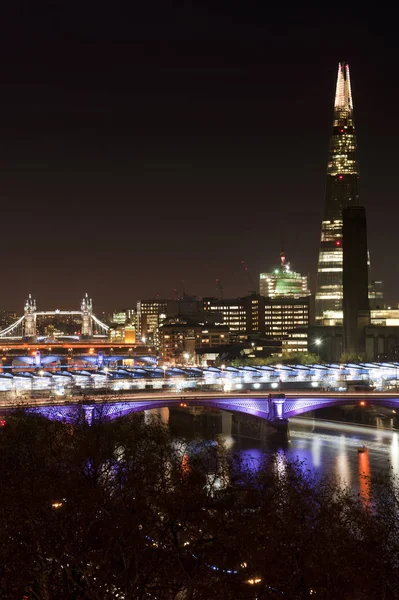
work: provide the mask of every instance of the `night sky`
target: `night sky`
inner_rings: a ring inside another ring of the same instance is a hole
[[[216,1],[211,9],[193,2],[144,2],[142,8],[132,8],[136,2],[47,1],[3,2],[0,11],[0,84],[1,308],[20,310],[29,291],[37,298],[39,309],[77,308],[86,290],[93,298],[96,311],[133,306],[138,298],[186,293],[203,296],[216,294],[215,278],[221,279],[226,297],[246,294],[257,287],[258,272],[277,266],[282,243],[294,269],[308,274],[314,291],[326,166],[338,61],[350,63],[361,173],[360,197],[367,210],[373,278],[385,280],[387,301],[399,301],[397,276],[399,207],[397,199],[399,119],[398,54],[393,15],[350,11],[331,4],[331,12],[319,13],[303,7],[277,9],[244,2],[222,7]]]

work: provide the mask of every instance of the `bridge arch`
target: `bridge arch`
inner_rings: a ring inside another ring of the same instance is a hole
[[[367,396],[360,396],[362,397],[332,398],[317,398],[307,397],[291,399],[286,399],[284,410],[284,417],[288,419],[316,410],[329,407],[350,406],[356,406],[363,402],[368,406],[373,405],[388,408],[399,409],[399,398],[390,397],[372,398],[367,398]]]
[[[147,400],[131,402],[125,401],[117,401],[113,402],[112,398],[106,403],[91,403],[88,399],[87,403],[83,403],[66,405],[33,407],[27,409],[28,413],[39,414],[49,419],[72,423],[77,419],[79,414],[83,409],[86,416],[86,420],[90,423],[97,418],[108,420],[112,420],[123,417],[128,415],[153,409],[178,407],[186,407],[190,406],[195,407],[201,406],[256,416],[267,420],[269,415],[269,404],[267,399],[257,399],[250,402],[243,400],[215,399],[197,400],[189,402],[183,397],[180,399],[171,399]]]
[[[158,408],[187,407],[200,407],[215,408],[222,410],[255,416],[268,420],[269,414],[269,403],[268,399],[255,399],[249,400],[235,399],[200,399],[188,402],[183,396],[181,399],[160,399],[159,401],[127,402],[123,403],[119,402],[114,405],[102,405],[101,410],[105,419],[112,419],[134,413]]]
[[[109,396],[105,402],[95,401],[89,398],[78,403],[66,405],[52,405],[27,408],[28,412],[36,413],[50,419],[74,423],[78,417],[79,411],[84,410],[89,423],[97,418],[111,420],[139,412],[168,407],[207,407],[242,414],[252,415],[268,421],[274,425],[279,422],[285,422],[291,418],[322,408],[337,406],[359,405],[363,397],[335,397],[330,398],[312,397],[303,397],[282,399],[274,399],[257,397],[253,398],[243,397],[221,397],[193,398],[182,395],[181,397],[128,400],[122,400],[116,396]],[[399,398],[391,397],[380,397],[364,400],[367,404],[399,410]],[[278,400],[281,412],[276,412],[275,400]]]

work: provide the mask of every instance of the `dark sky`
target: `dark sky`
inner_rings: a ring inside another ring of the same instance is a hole
[[[373,278],[384,278],[388,301],[399,301],[397,277],[399,211],[397,189],[399,123],[397,69],[398,57],[394,15],[360,12],[331,4],[323,13],[299,4],[271,9],[269,3],[241,2],[227,5],[158,1],[135,3],[76,1],[3,1],[0,10],[0,129],[1,279],[0,308],[21,310],[27,293],[35,294],[39,308],[76,308],[87,290],[98,310],[133,306],[138,298],[173,295],[173,289],[199,295],[215,295],[215,278],[222,280],[225,296],[245,294],[257,284],[258,272],[276,266],[282,242],[294,269],[308,273],[313,291],[324,197],[325,175],[337,66],[340,59],[350,63],[361,170],[361,203],[367,207]]]

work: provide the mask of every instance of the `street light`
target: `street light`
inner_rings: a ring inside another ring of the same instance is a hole
[[[321,343],[322,345],[322,339],[320,338],[316,338],[314,342],[317,349],[318,358],[320,358],[320,354],[319,354]]]
[[[225,364],[222,364],[220,368],[221,368],[222,373],[221,382],[222,389],[224,392],[224,384],[225,386],[224,378]]]

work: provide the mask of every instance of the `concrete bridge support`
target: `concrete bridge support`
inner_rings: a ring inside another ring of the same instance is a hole
[[[164,407],[160,408],[157,408],[144,411],[144,419],[146,424],[151,424],[154,420],[158,420],[162,425],[168,426],[169,422],[169,407]]]
[[[232,433],[232,426],[233,414],[229,412],[226,411],[222,411],[222,433],[223,435],[231,437]]]
[[[89,426],[92,425],[93,421],[94,406],[86,405],[84,405],[83,408],[84,410],[85,420]]]
[[[268,421],[272,427],[273,431],[273,438],[276,439],[277,438],[282,441],[287,441],[289,438],[289,426],[288,419],[284,415],[284,411],[286,399],[284,394],[279,394],[275,397],[269,396],[269,416]]]

